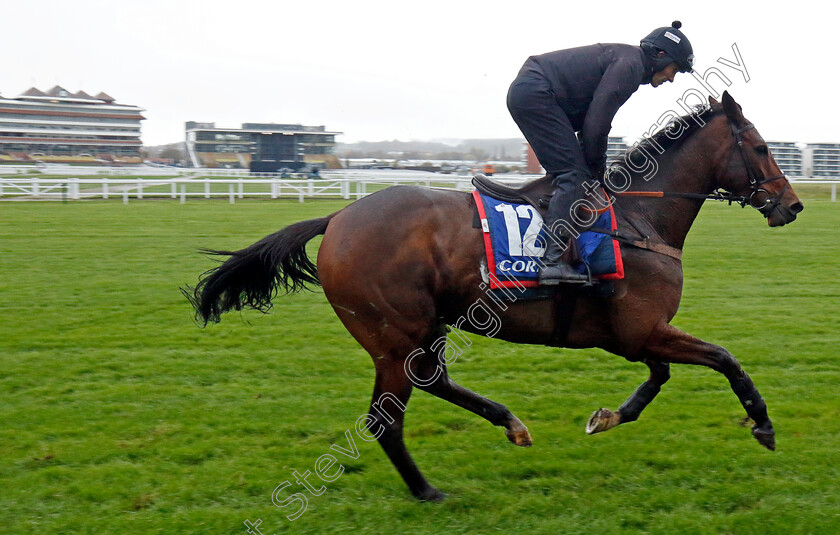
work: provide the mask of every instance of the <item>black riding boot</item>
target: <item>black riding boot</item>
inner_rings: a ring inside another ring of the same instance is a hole
[[[589,281],[588,277],[584,274],[579,273],[561,258],[567,247],[570,238],[566,236],[561,236],[558,241],[552,239],[548,239],[548,243],[543,260],[546,266],[540,270],[539,277],[539,284],[545,286],[549,286],[567,283],[585,283]]]
[[[544,226],[547,230],[557,228],[552,233],[552,237],[547,237],[547,247],[543,259],[545,266],[539,273],[539,285],[557,285],[563,283],[585,283],[589,281],[587,276],[579,273],[561,259],[568,246],[571,235],[571,229],[578,230],[571,213],[574,201],[581,196],[581,184],[587,177],[580,173],[574,171],[556,176],[552,182],[555,188],[544,219]]]

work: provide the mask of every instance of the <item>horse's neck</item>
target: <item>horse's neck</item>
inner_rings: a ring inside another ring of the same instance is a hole
[[[634,176],[630,191],[656,191],[701,194],[711,193],[716,186],[713,158],[708,157],[711,147],[705,147],[701,136],[693,136],[697,139],[688,139],[680,149],[674,153],[667,151],[657,158],[658,170],[653,178],[647,182],[642,176]],[[638,231],[653,238],[657,237],[667,244],[681,249],[687,235],[705,200],[675,197],[657,198],[631,198],[627,213],[628,223]]]

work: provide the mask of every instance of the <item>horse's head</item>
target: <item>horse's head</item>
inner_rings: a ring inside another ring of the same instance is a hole
[[[767,219],[770,226],[782,226],[795,220],[798,213],[803,210],[803,206],[787,179],[776,163],[765,142],[753,124],[745,118],[740,105],[725,91],[722,96],[722,103],[711,97],[709,102],[713,109],[723,109],[728,123],[728,137],[732,140],[727,159],[719,175],[719,185],[728,192],[748,198],[750,205],[759,210]]]

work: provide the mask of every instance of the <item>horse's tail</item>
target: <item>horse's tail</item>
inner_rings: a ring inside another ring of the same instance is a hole
[[[331,219],[337,212],[328,216],[296,223],[266,237],[250,246],[238,251],[202,250],[211,255],[230,256],[222,264],[202,274],[195,288],[187,286],[181,290],[196,310],[196,320],[205,325],[209,322],[219,323],[221,314],[232,309],[252,308],[265,313],[272,309],[271,301],[281,285],[286,293],[305,289],[307,284],[320,285],[315,264],[308,257],[305,249],[306,243],[317,235],[324,234]]]

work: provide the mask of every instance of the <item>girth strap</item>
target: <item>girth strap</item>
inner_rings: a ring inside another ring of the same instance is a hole
[[[622,235],[617,231],[613,231],[601,228],[589,228],[590,231],[602,234],[608,235],[620,242],[630,245],[637,248],[648,250],[671,257],[680,261],[684,252],[677,248],[667,245],[663,243],[651,242],[647,239],[641,240],[636,240]]]

